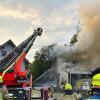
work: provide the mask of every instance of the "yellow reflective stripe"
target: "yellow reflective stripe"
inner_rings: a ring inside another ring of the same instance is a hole
[[[3,78],[6,72],[17,62],[22,55],[23,53],[16,59],[17,60],[13,63],[3,72],[2,77]]]
[[[3,72],[2,77],[3,78],[5,74],[15,63],[12,64]]]
[[[3,81],[2,76],[0,76],[0,83],[4,82]]]
[[[2,77],[2,80],[4,76],[7,71],[15,64],[24,52],[16,59],[16,61],[9,66],[3,73],[1,77]]]

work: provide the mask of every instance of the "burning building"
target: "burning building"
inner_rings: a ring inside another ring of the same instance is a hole
[[[97,68],[100,68],[100,24],[99,26],[100,20],[100,9],[99,11],[100,4],[100,0],[87,0],[89,1],[82,0],[79,8],[80,24],[82,28],[81,32],[78,35],[78,41],[73,47],[72,45],[71,56],[71,64],[69,60],[70,59],[70,55],[69,57],[70,52],[69,47],[61,46],[54,46],[53,51],[57,59],[55,66],[54,66],[58,74],[59,74],[60,80],[63,78],[68,81],[68,73],[72,73],[72,79],[75,79],[75,77],[80,76],[81,73],[86,75],[87,78],[87,74],[91,74],[89,73]],[[79,77],[82,78],[84,77]]]

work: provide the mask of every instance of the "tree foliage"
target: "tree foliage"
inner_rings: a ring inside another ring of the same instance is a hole
[[[55,45],[51,45],[49,46],[45,46],[40,49],[40,50],[35,53],[34,61],[30,64],[29,64],[31,72],[32,72],[33,78],[34,79],[35,79],[41,75],[45,72],[50,68],[51,68],[52,64],[54,61],[54,59],[51,59],[50,54],[50,50],[51,48],[53,52],[53,46]],[[54,58],[54,57],[53,56],[53,58]]]
[[[73,35],[73,37],[71,39],[70,44],[73,45],[78,41],[77,38],[78,35],[77,34]]]

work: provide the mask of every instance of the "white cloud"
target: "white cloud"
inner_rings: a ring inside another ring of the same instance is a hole
[[[27,38],[33,32],[34,28],[41,27],[43,27],[44,33],[41,37],[37,38],[32,49],[34,48],[34,50],[29,52],[32,54],[28,56],[31,60],[33,57],[32,52],[34,52],[41,47],[41,46],[50,44],[55,42],[60,43],[62,42],[63,43],[67,41],[66,39],[72,31],[74,28],[77,22],[78,17],[77,16],[77,12],[76,12],[78,7],[76,1],[71,0],[64,0],[60,1],[56,0],[50,1],[44,0],[40,2],[41,1],[27,0],[10,0],[6,2],[0,1],[0,19],[2,23],[3,24],[0,24],[1,29],[0,34],[4,33],[2,37],[0,37],[0,43],[4,43],[3,42],[8,40],[8,38],[11,38],[14,42],[17,45]],[[55,6],[60,5],[57,7]]]
[[[31,8],[27,9],[24,9],[20,7],[21,8],[17,8],[13,9],[5,6],[1,6],[0,4],[0,16],[6,17],[10,17],[16,19],[26,20],[30,20],[34,22],[34,23],[38,23],[38,18],[40,17],[39,12],[34,10],[35,9],[29,9]]]

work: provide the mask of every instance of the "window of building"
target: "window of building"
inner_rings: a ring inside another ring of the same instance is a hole
[[[5,51],[1,51],[1,56],[5,56],[7,52]]]

